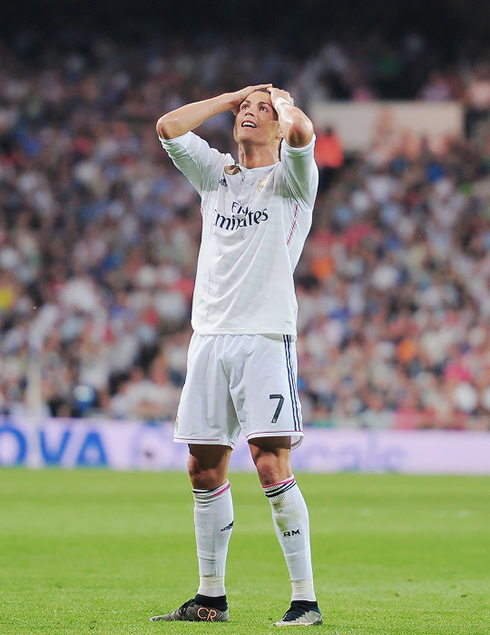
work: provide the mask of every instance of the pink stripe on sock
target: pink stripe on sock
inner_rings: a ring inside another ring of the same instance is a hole
[[[223,493],[228,490],[231,486],[230,482],[228,480],[221,488],[217,489],[217,490],[213,495],[212,493],[211,497],[215,497]]]
[[[266,489],[276,487],[284,484],[293,482],[295,479],[294,474],[293,476],[287,479],[273,484],[267,485],[262,485],[263,489]]]

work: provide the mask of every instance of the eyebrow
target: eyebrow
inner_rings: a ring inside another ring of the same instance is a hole
[[[258,105],[264,105],[268,106],[272,108],[272,104],[268,102],[262,101],[257,102]],[[251,100],[247,99],[246,99],[242,101],[240,105],[244,104],[245,103],[252,103]]]

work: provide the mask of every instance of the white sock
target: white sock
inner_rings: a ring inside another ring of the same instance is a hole
[[[268,486],[263,486],[264,492],[269,499],[271,504],[273,521],[277,536],[283,551],[288,568],[292,587],[292,600],[316,601],[313,580],[310,543],[309,518],[307,506],[293,475],[284,481]]]
[[[194,503],[194,521],[199,568],[200,582],[198,594],[210,597],[219,597],[225,595],[225,586],[224,582],[227,553],[233,525],[233,507],[230,484],[228,480],[221,486],[212,490],[199,490],[193,489]]]

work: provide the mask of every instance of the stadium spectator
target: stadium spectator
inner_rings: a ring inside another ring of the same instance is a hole
[[[248,62],[235,65],[237,43],[218,38],[213,44],[196,42],[197,56],[187,56],[182,40],[142,47],[95,36],[83,46],[48,42],[3,44],[0,84],[0,387],[2,412],[83,416],[98,413],[123,391],[135,364],[150,378],[152,361],[162,355],[171,384],[178,389],[183,381],[188,319],[200,229],[193,188],[172,171],[154,139],[152,123],[161,113],[199,95],[215,94],[232,80],[245,86],[261,74],[256,47],[241,43]],[[489,337],[483,336],[490,313],[490,222],[486,211],[490,205],[489,136],[445,140],[445,146],[430,148],[424,140],[397,129],[385,117],[366,156],[349,157],[329,189],[318,197],[313,227],[298,271],[300,378],[306,420],[341,425],[368,425],[359,414],[376,410],[367,398],[371,391],[383,400],[383,409],[392,414],[418,412],[421,426],[488,426]],[[353,100],[352,77],[381,99],[393,97],[396,75],[378,55],[392,55],[389,49],[373,46],[370,38],[355,44],[339,35],[336,42],[310,51],[302,61],[276,46],[262,48],[271,79],[306,97],[343,95]],[[462,57],[443,69],[457,98],[463,85],[469,86],[465,103],[486,112],[487,78],[472,47],[462,48]],[[395,54],[414,99],[429,79],[430,43],[412,35]],[[222,151],[231,149],[226,118],[217,118],[205,135]],[[74,389],[91,384],[96,394],[91,408],[79,410]],[[448,384],[454,364],[471,368],[463,389]]]
[[[332,126],[328,126],[323,130],[316,126],[316,131],[317,139],[315,147],[315,159],[319,169],[320,178],[319,185],[320,192],[328,190],[333,179],[337,171],[341,168],[344,163],[344,152],[340,138]]]
[[[473,76],[466,89],[464,99],[467,107],[465,117],[465,133],[468,138],[473,138],[478,140],[486,136],[482,133],[488,129],[490,110],[490,69],[487,63],[480,63],[475,67]]]

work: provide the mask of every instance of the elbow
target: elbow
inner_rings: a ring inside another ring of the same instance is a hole
[[[156,125],[156,130],[159,137],[163,139],[170,139],[176,136],[172,129],[172,121],[170,117],[166,114],[159,118]]]
[[[291,125],[286,138],[286,142],[293,147],[304,147],[311,141],[314,132],[312,123],[308,118],[306,120],[295,122]]]

